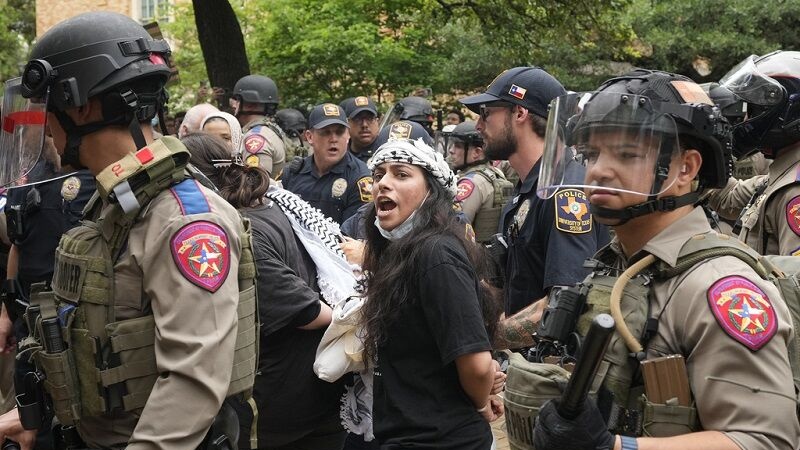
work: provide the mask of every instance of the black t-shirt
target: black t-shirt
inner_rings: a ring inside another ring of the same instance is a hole
[[[398,308],[398,319],[388,329],[385,343],[379,346],[377,366],[374,371],[374,432],[384,450],[402,448],[431,449],[487,450],[491,447],[492,437],[490,428],[461,387],[455,362],[458,356],[491,350],[477,297],[478,282],[464,249],[455,237],[444,236],[423,245],[427,250],[423,257],[423,261],[409,277],[413,299]]]
[[[254,388],[254,397],[257,403],[259,416],[258,433],[259,442],[265,445],[276,446],[291,442],[314,430],[319,424],[337,420],[343,387],[341,383],[329,383],[318,378],[313,371],[316,349],[326,329],[304,330],[296,328],[311,322],[320,312],[320,297],[315,266],[302,244],[294,235],[291,224],[276,203],[270,202],[266,205],[242,210],[243,215],[251,220],[252,224],[254,254],[258,271],[258,296],[261,331],[259,369]]]

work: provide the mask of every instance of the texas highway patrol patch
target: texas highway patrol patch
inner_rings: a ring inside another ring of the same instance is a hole
[[[266,143],[266,140],[261,134],[255,133],[246,137],[244,141],[244,147],[250,154],[255,154],[262,150]]]
[[[728,335],[753,351],[757,351],[767,343],[775,334],[777,330],[777,318],[771,302],[765,293],[757,286],[747,279],[740,276],[728,276],[717,281],[708,289],[707,296],[709,305],[718,323]]]
[[[566,232],[579,234],[588,232],[592,230],[592,217],[589,211],[589,204],[585,193],[578,189],[566,189],[557,192],[555,196],[555,224],[557,229]]]
[[[457,192],[456,201],[462,201],[470,197],[470,196],[474,190],[475,186],[473,182],[467,178],[464,178],[458,181],[457,188]]]
[[[796,196],[787,203],[786,208],[786,219],[789,227],[796,235],[800,235],[800,196]]]
[[[213,293],[217,291],[227,277],[230,267],[230,252],[227,235],[222,228],[213,223],[205,221],[195,221],[184,226],[172,237],[171,246],[173,258],[184,277],[194,284]]]
[[[373,180],[371,176],[366,176],[361,178],[357,181],[357,185],[359,189],[360,200],[363,202],[370,202],[373,200],[372,196],[372,192]]]

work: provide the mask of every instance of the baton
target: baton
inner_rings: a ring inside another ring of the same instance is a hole
[[[584,340],[580,357],[572,373],[557,409],[559,415],[567,419],[573,419],[578,416],[582,409],[592,383],[602,360],[611,337],[615,329],[614,319],[609,314],[599,314],[592,322],[589,330]]]

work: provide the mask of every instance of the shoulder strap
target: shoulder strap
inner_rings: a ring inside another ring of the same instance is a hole
[[[672,267],[661,261],[656,265],[654,274],[660,278],[672,278],[684,272],[704,260],[724,256],[733,256],[748,264],[760,277],[768,280],[774,275],[784,275],[780,271],[767,261],[759,254],[742,242],[737,239],[711,231],[711,232],[694,236],[685,243],[681,249],[676,265]]]

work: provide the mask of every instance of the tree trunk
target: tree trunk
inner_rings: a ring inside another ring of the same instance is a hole
[[[220,109],[229,110],[228,101],[235,83],[242,77],[250,74],[250,70],[241,29],[239,22],[228,0],[192,0],[199,39],[210,83],[214,91],[214,98],[219,104]]]

